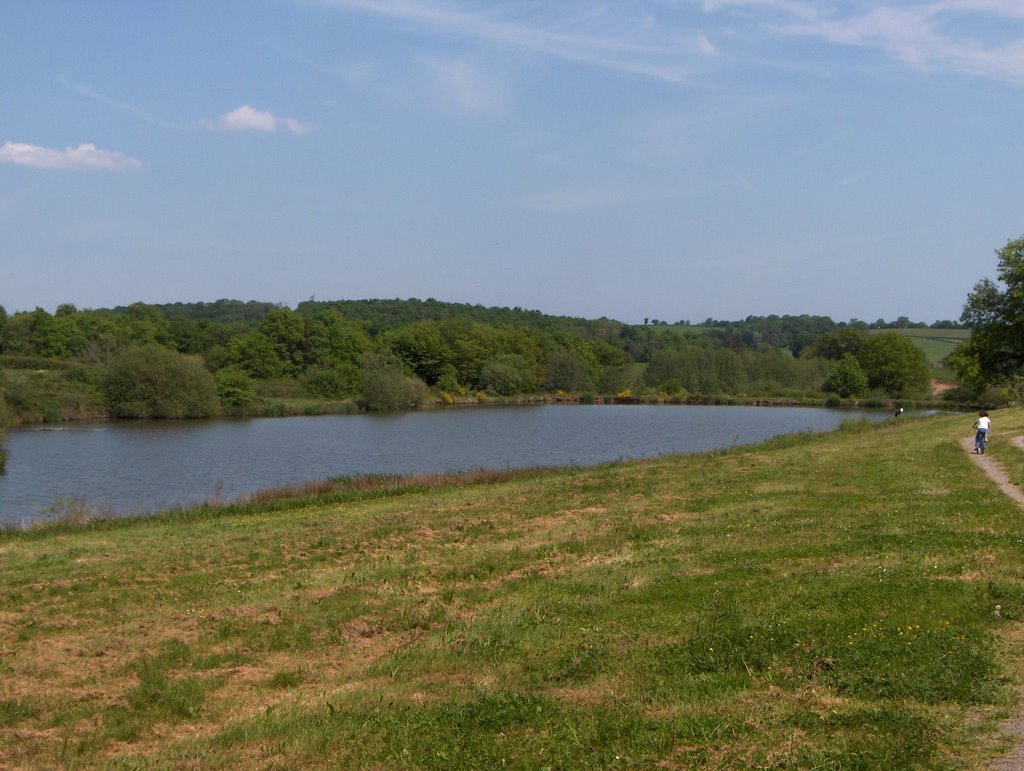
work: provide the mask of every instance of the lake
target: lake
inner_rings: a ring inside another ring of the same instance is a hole
[[[644,405],[543,405],[506,407],[467,407],[387,414],[194,421],[132,421],[17,427],[8,432],[6,474],[0,476],[0,524],[22,525],[56,516],[72,497],[95,513],[149,513],[219,498],[226,502],[260,489],[342,476],[376,473],[398,474],[550,466],[591,465],[608,461],[714,450],[796,432],[829,430],[848,419],[883,420],[892,414],[886,411],[852,411],[790,407]]]

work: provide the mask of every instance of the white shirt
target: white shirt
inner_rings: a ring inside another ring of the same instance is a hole
[[[978,418],[975,425],[979,430],[983,430],[987,431],[990,426],[990,418],[986,416],[983,416]]]

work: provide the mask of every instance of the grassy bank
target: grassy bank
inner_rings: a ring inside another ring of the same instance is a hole
[[[958,442],[971,428],[964,415],[866,425],[855,422],[830,435],[791,437],[728,452],[430,485],[335,491],[328,497],[8,535],[0,543],[0,767],[296,767],[743,768],[971,768],[999,747],[994,723],[1010,709],[1014,685],[1024,681],[1016,647],[1024,614],[1024,547],[1019,510],[975,467]],[[1001,436],[1024,429],[1024,410],[994,412],[994,456],[1021,463]]]

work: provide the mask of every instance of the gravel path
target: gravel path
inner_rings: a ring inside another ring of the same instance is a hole
[[[1013,748],[1008,754],[993,761],[988,767],[994,771],[1019,771],[1024,768],[1024,688],[1018,692],[1018,706],[1015,714],[1000,724],[1000,733],[1005,736],[1012,737],[1015,743]],[[964,449],[971,457],[999,487],[1001,491],[1024,508],[1024,492],[1012,483],[1002,467],[989,455],[975,454],[973,436],[965,438],[962,443]],[[1024,451],[1024,437],[1014,437],[1011,441],[1017,447]]]

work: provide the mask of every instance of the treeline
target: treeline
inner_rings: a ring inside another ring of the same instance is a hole
[[[922,354],[908,339],[896,334],[870,334],[856,326],[817,316],[749,317],[741,322],[715,322],[714,328],[688,329],[553,316],[518,308],[494,308],[429,300],[306,301],[293,309],[275,304],[232,300],[80,310],[63,304],[52,314],[42,309],[10,314],[0,308],[0,380],[7,409],[19,420],[56,420],[104,413],[116,417],[196,417],[227,411],[251,411],[283,399],[344,403],[367,409],[405,408],[426,402],[558,393],[610,396],[618,399],[786,396],[796,398],[916,398],[926,394],[930,375]],[[39,404],[49,389],[62,405]]]

